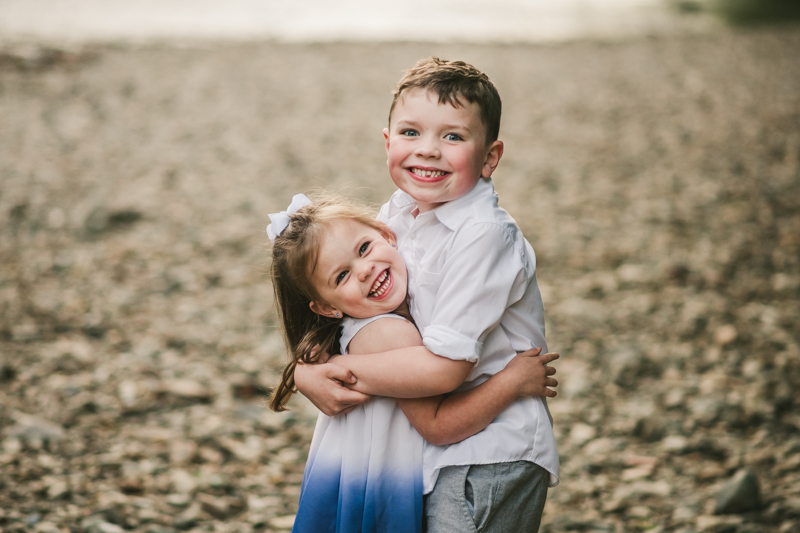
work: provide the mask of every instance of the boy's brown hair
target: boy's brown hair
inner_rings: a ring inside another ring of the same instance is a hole
[[[462,61],[450,61],[432,57],[418,61],[416,65],[408,70],[399,81],[396,89],[393,93],[393,100],[390,108],[389,119],[390,123],[393,111],[403,92],[417,88],[431,90],[438,94],[439,104],[447,103],[455,107],[462,105],[460,97],[479,106],[481,119],[486,129],[486,145],[498,139],[502,107],[499,93],[486,74]]]

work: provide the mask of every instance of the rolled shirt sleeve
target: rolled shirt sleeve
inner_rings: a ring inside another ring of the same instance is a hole
[[[439,285],[428,325],[423,328],[423,343],[432,353],[452,359],[478,362],[481,356],[484,339],[500,322],[506,309],[523,296],[527,286],[528,262],[523,250],[524,240],[518,237],[516,227],[492,222],[479,222],[460,229],[454,240],[439,274],[435,275]]]

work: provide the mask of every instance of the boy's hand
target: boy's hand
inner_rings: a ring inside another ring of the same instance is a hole
[[[540,356],[541,348],[536,348],[519,354],[507,364],[503,372],[508,372],[514,379],[515,385],[519,396],[538,396],[555,397],[558,392],[547,387],[557,387],[558,383],[555,378],[549,377],[556,373],[556,369],[546,365],[560,357],[559,353],[547,353]]]
[[[332,363],[323,363],[319,364],[298,364],[295,370],[295,384],[299,392],[311,401],[320,411],[329,416],[346,413],[356,406],[364,403],[369,400],[370,396],[346,388],[343,384],[352,384],[356,382],[356,378],[350,371]]]

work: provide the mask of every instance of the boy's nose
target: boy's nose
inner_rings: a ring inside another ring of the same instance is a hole
[[[440,156],[440,152],[436,143],[433,139],[422,139],[417,145],[416,155],[420,157],[427,158],[437,158]]]

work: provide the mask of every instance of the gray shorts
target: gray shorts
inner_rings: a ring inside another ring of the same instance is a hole
[[[498,464],[453,466],[441,469],[434,490],[425,497],[424,523],[423,532],[432,533],[536,533],[539,529],[550,477],[546,469],[527,461],[517,461]]]

